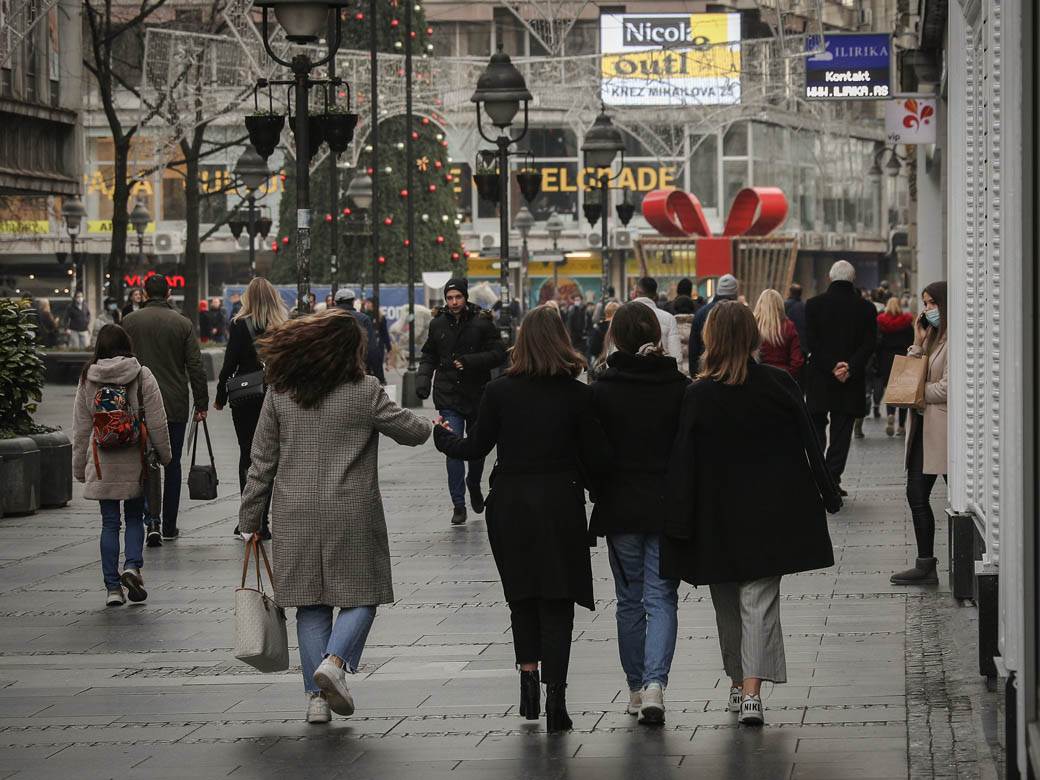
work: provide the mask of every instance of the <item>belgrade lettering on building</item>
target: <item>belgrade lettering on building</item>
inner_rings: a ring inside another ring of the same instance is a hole
[[[591,168],[583,168],[578,171],[576,178],[572,178],[573,174],[569,167],[562,166],[539,166],[542,177],[541,191],[546,192],[572,192],[593,190],[599,188],[598,177],[603,171]],[[657,189],[673,186],[676,170],[674,166],[655,167],[651,166],[631,167],[626,166],[621,172],[618,178],[612,182],[611,187],[638,192],[647,192]]]

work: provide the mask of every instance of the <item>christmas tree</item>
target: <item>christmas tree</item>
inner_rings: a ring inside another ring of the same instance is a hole
[[[381,282],[406,282],[408,265],[407,208],[414,207],[416,280],[423,271],[465,269],[465,254],[457,229],[453,176],[449,173],[448,143],[432,106],[413,106],[412,156],[406,154],[406,117],[402,115],[383,117],[380,126],[379,214],[369,214],[370,222],[378,219],[380,235]],[[346,197],[352,174],[340,174],[340,214],[329,214],[329,175],[327,162],[310,174],[310,193],[312,210],[311,269],[313,282],[330,282],[331,229],[339,231],[340,282],[370,282],[372,262],[371,242],[354,234],[359,223]],[[412,36],[406,36],[403,0],[379,0],[378,43],[380,52],[401,56],[410,44],[413,56],[413,82],[429,78],[429,61],[433,31],[426,22],[421,3],[412,5]],[[294,246],[296,226],[296,190],[292,173],[288,171],[280,206],[278,248],[270,279],[277,283],[292,283],[296,278]],[[357,0],[345,10],[342,49],[369,50],[370,23],[367,0]],[[350,110],[363,115],[369,111],[369,84],[350,84],[356,99]],[[355,173],[372,172],[372,154],[367,143]],[[397,78],[405,79],[403,59],[397,69]],[[408,165],[412,166],[412,190],[407,187]]]

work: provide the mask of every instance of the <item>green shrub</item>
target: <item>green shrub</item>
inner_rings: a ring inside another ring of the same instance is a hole
[[[37,432],[40,428],[32,423],[32,417],[42,396],[45,373],[43,359],[36,345],[36,324],[35,313],[27,300],[0,299],[0,438]]]

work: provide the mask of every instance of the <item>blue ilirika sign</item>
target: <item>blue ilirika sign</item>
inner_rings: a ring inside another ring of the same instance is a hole
[[[824,50],[806,58],[806,77],[805,98],[814,100],[887,99],[891,92],[891,36],[887,34],[827,33],[824,37]],[[818,39],[811,35],[807,40],[807,52],[819,49]]]

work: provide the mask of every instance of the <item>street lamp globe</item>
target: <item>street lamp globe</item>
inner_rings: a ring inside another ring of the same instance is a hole
[[[152,218],[142,200],[138,200],[134,208],[129,215],[129,219],[135,230],[139,236],[143,236]]]
[[[563,220],[558,213],[554,211],[546,221],[546,229],[549,236],[555,244],[562,235],[564,228],[564,224]]]
[[[283,28],[289,41],[298,44],[314,44],[326,32],[329,9],[342,7],[343,2],[316,2],[312,0],[261,0],[253,4],[258,7],[273,9],[276,19]]]
[[[237,160],[234,171],[237,177],[252,194],[268,181],[270,174],[265,161],[256,151],[252,145],[247,145],[245,150]]]
[[[584,141],[581,148],[585,158],[586,166],[594,168],[605,168],[610,166],[618,154],[624,152],[624,140],[621,132],[613,123],[610,116],[602,109],[590,129],[586,132]]]
[[[359,210],[366,211],[371,207],[373,197],[372,180],[370,176],[366,174],[353,177],[347,190],[347,197]]]
[[[477,105],[478,115],[482,104],[494,126],[504,130],[509,127],[520,108],[521,103],[527,104],[532,98],[522,74],[512,63],[508,55],[504,53],[500,44],[498,51],[493,55],[484,71],[478,79],[477,88],[469,100]]]
[[[71,236],[77,236],[80,232],[83,218],[86,216],[86,210],[84,205],[78,197],[74,196],[63,200],[61,214],[63,218],[67,232]]]
[[[526,239],[535,223],[535,219],[525,204],[519,210],[514,218],[514,225],[523,239]]]

